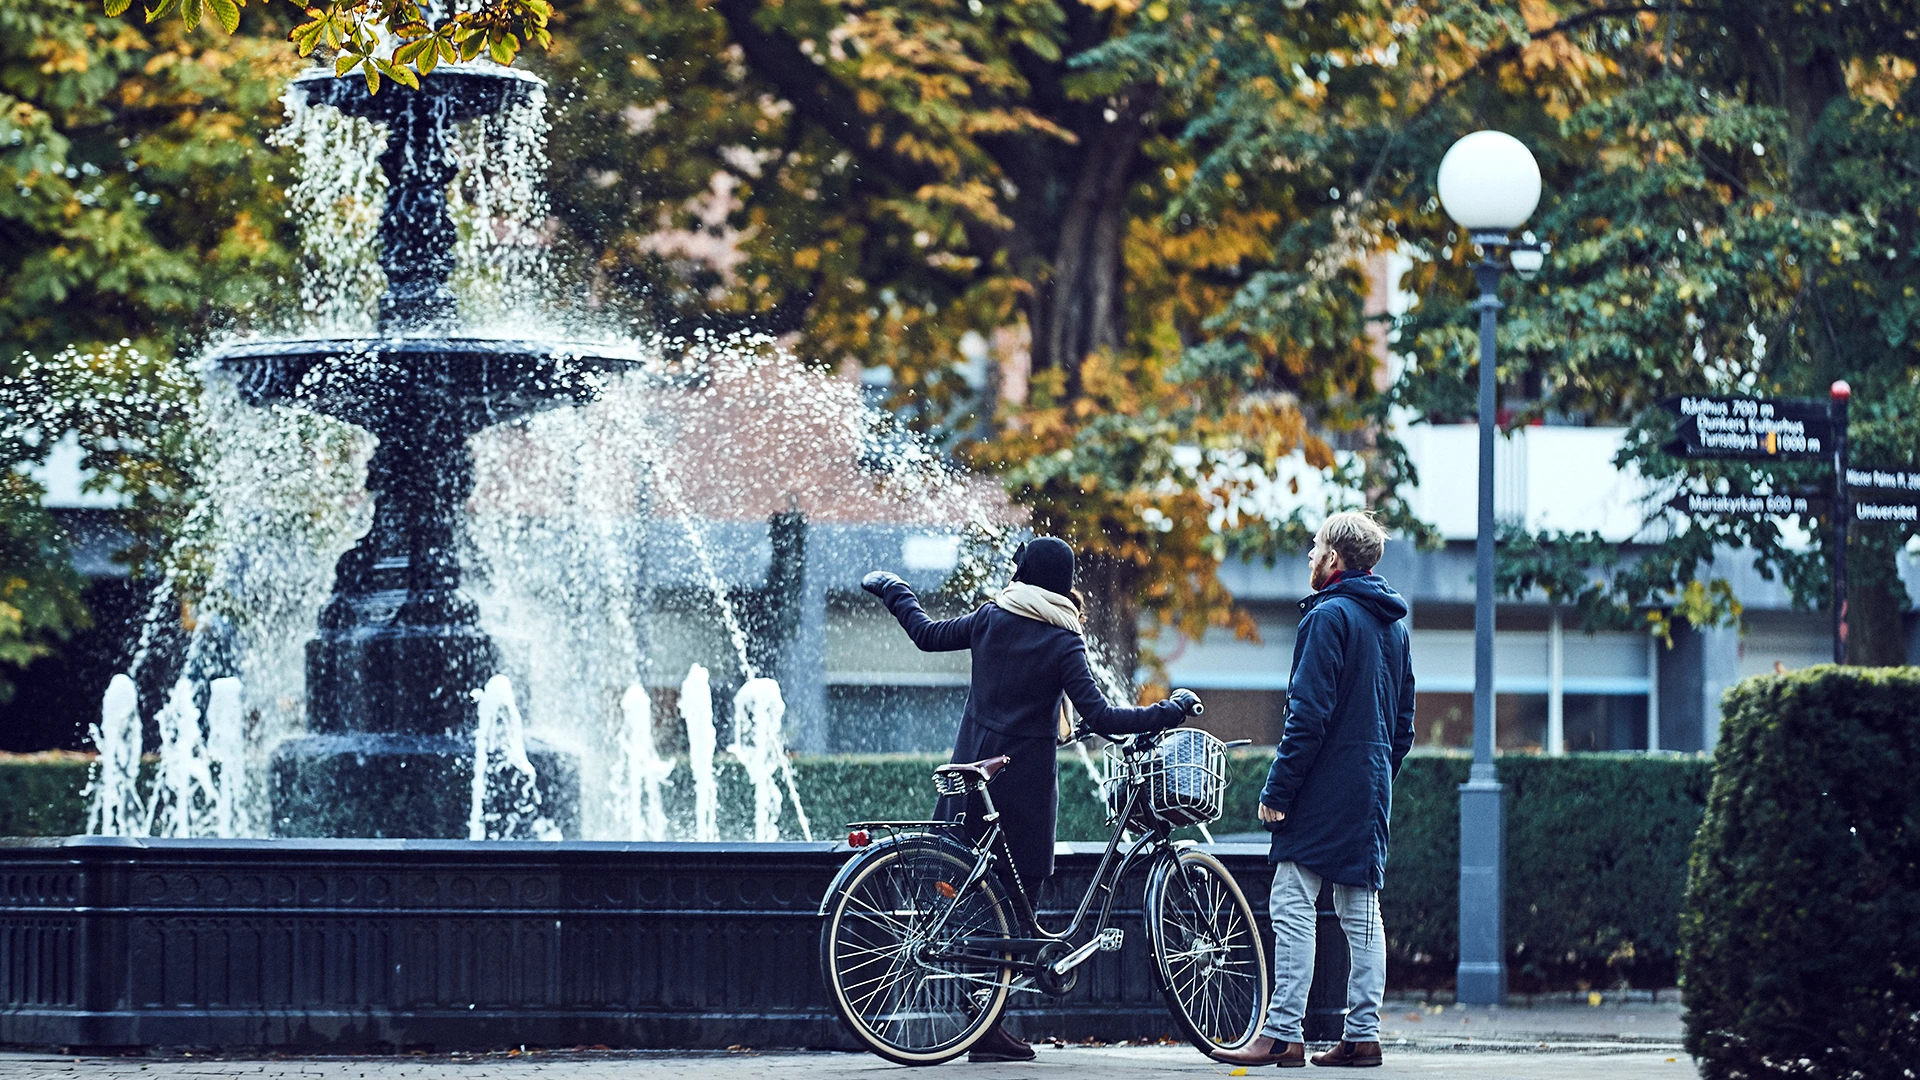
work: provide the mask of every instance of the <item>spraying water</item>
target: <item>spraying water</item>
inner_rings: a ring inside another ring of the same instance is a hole
[[[247,738],[241,679],[230,677],[213,679],[209,687],[206,715],[207,729],[207,754],[213,771],[215,797],[211,815],[214,834],[221,837],[247,836],[252,832]]]
[[[747,681],[733,743],[753,761],[758,804],[793,799],[803,834],[811,835],[778,716],[780,687],[756,684],[783,659],[756,636],[765,609],[738,601],[753,580],[742,570],[740,531],[775,514],[825,515],[836,523],[897,523],[995,539],[1005,547],[1005,498],[869,407],[860,386],[752,336],[606,342],[630,374],[595,382],[584,406],[531,414],[509,408],[469,440],[475,481],[457,535],[481,627],[498,644],[498,671],[525,690],[524,720],[510,690],[477,696],[474,791],[448,806],[453,831],[465,813],[468,836],[514,836],[551,830],[532,781],[550,778],[548,747],[582,763],[580,806],[601,812],[581,825],[587,837],[664,837],[667,763],[655,745],[648,671],[677,670],[692,657],[717,666],[722,684]],[[409,272],[383,219],[391,183],[379,160],[391,140],[415,129],[348,114],[330,100],[327,80],[305,80],[286,99],[288,123],[275,140],[299,166],[289,205],[301,219],[304,274],[286,334],[302,340],[223,344],[204,364],[168,360],[154,415],[186,405],[193,487],[180,536],[163,558],[133,675],[151,652],[173,654],[187,625],[182,671],[209,686],[203,739],[198,712],[177,686],[162,716],[161,763],[153,796],[137,794],[140,716],[131,685],[109,691],[97,737],[92,827],[99,831],[255,835],[278,817],[268,813],[267,759],[310,734],[308,645],[343,554],[369,533],[376,496],[392,495],[392,463],[367,490],[381,416],[337,408],[316,387],[327,379],[405,382],[381,372],[381,291]],[[512,337],[507,351],[541,342],[601,340],[581,313],[557,312],[540,178],[545,173],[544,93],[526,80],[502,112],[469,121],[448,143],[457,175],[446,188],[460,323],[447,342]],[[690,666],[680,703],[695,791],[695,839],[719,839],[712,675]],[[284,368],[254,363],[313,338],[352,339],[318,350],[329,357],[298,385],[268,393],[209,371],[239,371],[264,377]],[[691,587],[709,600],[692,617],[660,605]],[[438,690],[458,695],[483,669]]]
[[[89,791],[91,798],[88,832],[94,835],[128,836],[144,829],[145,816],[137,786],[141,754],[141,725],[136,684],[126,674],[114,674],[103,697],[101,720],[91,728],[91,740],[99,753],[91,769]]]
[[[733,717],[734,743],[728,748],[747,772],[755,795],[755,841],[764,842],[779,840],[778,822],[782,806],[781,781],[785,781],[806,839],[811,840],[811,828],[800,801],[782,731],[786,708],[778,684],[770,678],[750,678],[735,696]]]
[[[621,700],[621,725],[613,782],[613,794],[616,824],[626,835],[661,842],[669,837],[663,787],[672,771],[673,763],[660,755],[656,744],[651,700],[641,685],[635,684],[627,689]]]
[[[708,670],[699,664],[693,664],[680,688],[679,711],[686,728],[689,747],[689,762],[695,793],[694,841],[710,842],[718,840],[717,811],[717,786],[714,773],[713,756],[718,744],[713,719],[712,695]]]
[[[528,756],[524,726],[515,698],[512,683],[506,676],[496,675],[480,690],[472,692],[478,707],[478,722],[475,729],[469,840],[516,839],[561,840],[560,829],[540,813],[541,796],[535,768]]]
[[[141,833],[171,837],[189,837],[207,834],[206,820],[217,797],[210,763],[205,747],[193,683],[184,677],[177,681],[158,717],[161,745],[153,795],[147,806],[147,819]]]

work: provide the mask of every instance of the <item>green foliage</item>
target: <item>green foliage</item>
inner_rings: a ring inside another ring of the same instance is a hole
[[[1870,669],[1818,666],[1786,675],[1754,677],[1729,690],[1706,817],[1694,846],[1682,928],[1688,1050],[1703,1060],[1708,1080],[1773,1076],[1903,1078],[1920,1057],[1920,832],[1920,791],[1911,780],[1920,763],[1920,668]]]
[[[246,313],[275,292],[292,265],[286,242],[286,213],[263,137],[278,121],[277,98],[299,63],[284,46],[259,36],[239,34],[216,49],[167,27],[144,33],[90,11],[80,0],[0,0],[0,236],[0,374],[10,374],[21,352],[50,356],[68,347],[92,348],[127,339],[159,354],[204,332],[218,312]]]
[[[1560,759],[1510,755],[1499,760],[1500,777],[1508,786],[1508,954],[1516,989],[1672,985],[1688,847],[1706,798],[1709,764],[1701,759],[1634,755],[1574,755]],[[1466,779],[1468,760],[1462,756],[1415,754],[1396,783],[1390,860],[1383,904],[1396,987],[1449,986],[1457,959],[1458,785]],[[892,754],[794,758],[796,775],[816,840],[838,840],[853,820],[924,820],[935,803],[929,772],[946,758],[929,754]],[[55,835],[79,828],[85,819],[85,769],[67,761],[0,760],[0,834]],[[1091,779],[1076,753],[1060,756],[1059,840],[1103,843],[1110,834]],[[1215,835],[1258,832],[1253,809],[1273,756],[1270,747],[1230,751],[1228,801]],[[738,763],[723,754],[716,762],[722,835],[727,839],[751,838],[752,789]],[[692,822],[692,784],[685,762],[679,762],[667,786],[669,820],[680,835]],[[800,839],[799,820],[789,800],[780,821],[782,838]]]
[[[59,751],[33,754],[0,754],[0,836],[58,836],[84,833],[87,820],[87,802],[83,794],[87,784],[91,758]]]
[[[86,622],[62,533],[16,470],[38,461],[65,433],[77,434],[96,490],[115,489],[132,504],[124,524],[138,540],[129,558],[138,565],[171,527],[186,465],[182,457],[193,382],[171,358],[222,322],[248,325],[270,315],[291,267],[284,203],[263,137],[278,121],[277,99],[298,62],[281,43],[247,32],[210,46],[175,24],[140,31],[99,14],[81,0],[0,0],[0,255],[0,477],[7,477],[0,506],[0,664],[26,663]]]
[[[87,625],[87,611],[81,599],[81,581],[66,558],[66,548],[55,521],[39,504],[40,490],[19,472],[0,470],[0,703],[12,696],[13,686],[5,673],[8,667],[20,668],[49,653],[75,629]]]
[[[1496,39],[1428,118],[1446,118],[1450,136],[1484,125],[1510,129],[1531,145],[1545,173],[1544,199],[1531,227],[1555,245],[1539,279],[1505,286],[1499,374],[1514,425],[1550,416],[1632,427],[1620,463],[1652,481],[1653,546],[1625,554],[1585,536],[1548,535],[1518,549],[1509,580],[1559,584],[1592,628],[1640,620],[1642,610],[1703,625],[1738,619],[1740,608],[1723,583],[1705,579],[1716,552],[1745,547],[1806,606],[1825,602],[1832,531],[1828,520],[1807,522],[1816,543],[1805,547],[1772,519],[1704,518],[1664,528],[1661,504],[1678,491],[1760,492],[1831,484],[1825,466],[1672,459],[1660,451],[1670,422],[1654,404],[1669,394],[1711,392],[1824,399],[1830,381],[1846,377],[1854,386],[1856,463],[1898,465],[1920,458],[1916,313],[1920,313],[1920,177],[1910,168],[1920,137],[1911,8],[1900,4],[1814,5],[1769,0],[1723,8],[1688,4],[1598,9],[1575,30],[1548,34],[1540,21]],[[1414,356],[1399,397],[1432,418],[1468,417],[1476,357],[1463,264],[1474,257],[1444,221],[1432,221],[1419,242],[1433,261],[1409,278],[1422,300],[1400,329]],[[1853,536],[1855,654],[1872,663],[1898,662],[1898,611],[1908,603],[1893,568],[1893,552],[1914,533],[1906,525],[1862,525]],[[1438,159],[1436,145],[1422,153],[1425,192]],[[1583,5],[1559,4],[1562,27],[1579,18]],[[1517,68],[1529,54],[1550,61]]]
[[[471,61],[483,55],[498,64],[511,64],[524,45],[551,46],[548,24],[553,12],[548,0],[486,0],[477,7],[440,14],[438,24],[429,23],[430,13],[415,0],[330,0],[323,4],[294,4],[306,20],[293,27],[286,35],[303,58],[323,47],[335,57],[335,74],[343,76],[355,70],[362,71],[370,92],[378,93],[383,77],[413,89],[442,62]],[[144,23],[153,24],[178,15],[178,27],[191,34],[208,17],[229,34],[237,32],[247,0],[154,0],[143,3]],[[108,18],[124,16],[133,0],[104,0],[103,11]]]
[[[1614,754],[1577,754],[1559,758],[1506,754],[1497,760],[1498,777],[1506,787],[1506,932],[1511,985],[1519,991],[1628,985],[1657,988],[1673,985],[1679,944],[1679,919],[1688,849],[1705,805],[1710,766],[1700,758]],[[1437,986],[1450,984],[1457,961],[1458,885],[1458,786],[1466,780],[1470,760],[1463,755],[1414,755],[1396,782],[1391,851],[1382,903],[1397,984]]]

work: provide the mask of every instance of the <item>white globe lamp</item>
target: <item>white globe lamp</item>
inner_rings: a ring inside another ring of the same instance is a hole
[[[1483,129],[1460,138],[1445,154],[1438,173],[1439,198],[1448,215],[1479,242],[1483,236],[1498,244],[1527,221],[1539,203],[1542,179],[1536,161],[1524,144],[1506,133]]]

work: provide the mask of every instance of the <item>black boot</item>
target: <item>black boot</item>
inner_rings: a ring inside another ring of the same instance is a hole
[[[1006,1032],[1001,1022],[996,1021],[978,1041],[973,1044],[968,1056],[971,1063],[1020,1062],[1035,1060],[1036,1055],[1031,1046]]]

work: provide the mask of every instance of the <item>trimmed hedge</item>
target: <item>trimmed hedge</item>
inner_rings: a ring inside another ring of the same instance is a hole
[[[1621,986],[1673,986],[1689,843],[1705,804],[1710,765],[1700,758],[1594,754],[1556,758],[1504,756],[1497,767],[1508,788],[1508,931],[1512,986],[1519,991]],[[1391,957],[1390,976],[1398,989],[1451,987],[1457,958],[1458,786],[1467,777],[1467,757],[1416,753],[1396,783],[1392,853],[1383,900]],[[925,817],[934,804],[929,771],[943,756],[892,754],[796,758],[796,774],[816,838],[835,838],[848,820]],[[25,762],[0,758],[0,835],[61,835],[84,825],[85,760]],[[1109,835],[1093,783],[1076,753],[1061,755],[1060,839],[1098,841]],[[1230,751],[1227,807],[1215,835],[1257,832],[1254,807],[1272,757],[1271,747]],[[740,766],[724,756],[716,760],[723,836],[737,840],[751,835],[752,793]],[[682,762],[669,782],[669,816],[683,827],[692,817],[690,776]],[[783,813],[782,836],[801,834],[790,803]]]
[[[1920,784],[1920,667],[1876,669],[1825,665],[1782,675],[1751,678],[1729,691],[1706,816],[1694,847],[1681,930],[1688,1050],[1703,1061],[1708,1080],[1778,1076],[1874,1078],[1912,1077],[1920,1056]]]
[[[0,754],[0,836],[62,836],[86,831],[87,803],[84,795],[92,759],[90,755],[58,751],[24,754]]]

